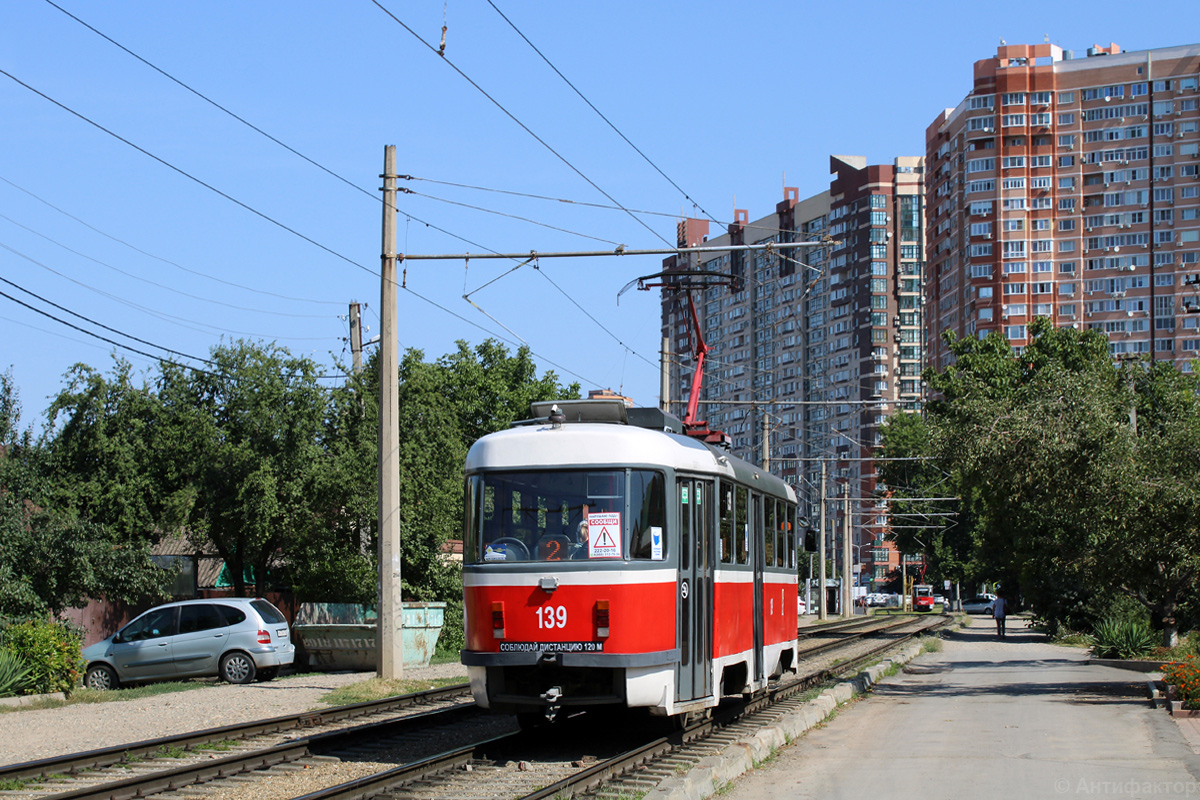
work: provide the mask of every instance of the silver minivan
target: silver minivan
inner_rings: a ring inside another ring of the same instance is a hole
[[[262,598],[215,598],[170,603],[150,609],[106,639],[83,649],[82,653],[86,666],[84,685],[94,689],[113,689],[123,684],[206,676],[216,676],[228,682],[241,684],[273,679],[281,668],[292,664],[295,650],[285,617],[274,605]]]

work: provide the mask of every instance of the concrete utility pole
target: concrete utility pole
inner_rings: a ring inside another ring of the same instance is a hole
[[[664,336],[661,341],[660,360],[660,409],[665,412],[670,412],[670,345],[671,341],[669,337]]]
[[[769,428],[768,417],[764,410],[762,418],[761,432],[762,446],[762,455],[761,459],[763,472],[770,472],[770,466]]]
[[[356,374],[362,371],[362,334],[361,327],[360,306],[359,302],[350,302],[349,309],[350,343],[351,347],[353,372]]]
[[[381,266],[380,395],[379,451],[380,455],[379,491],[379,554],[380,588],[377,637],[379,653],[378,677],[385,680],[402,679],[402,596],[399,504],[398,341],[396,326],[397,305],[396,192],[395,145],[387,145],[385,149],[383,200],[383,222]]]
[[[842,591],[843,617],[850,618],[853,614],[853,603],[851,577],[851,560],[852,556],[851,541],[849,480],[843,485],[844,503],[842,559]]]
[[[827,556],[826,547],[826,517],[827,463],[823,459],[821,463],[820,486],[819,495],[820,499],[819,520],[819,558],[820,562],[819,583],[819,619],[823,621],[828,618],[827,600],[826,571],[827,567],[826,560]]]

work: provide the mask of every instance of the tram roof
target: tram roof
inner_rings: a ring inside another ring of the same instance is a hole
[[[675,470],[728,477],[755,488],[796,499],[794,490],[780,478],[708,444],[685,435],[618,422],[542,422],[525,425],[483,436],[470,448],[466,461],[467,473],[492,470],[628,466],[668,467]]]

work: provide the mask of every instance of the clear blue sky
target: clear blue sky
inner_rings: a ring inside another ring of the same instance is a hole
[[[0,5],[0,69],[172,166],[167,166],[0,74],[0,272],[0,292],[139,350],[164,351],[104,330],[21,290],[139,339],[197,357],[225,338],[268,339],[326,364],[349,359],[345,316],[350,300],[367,303],[368,337],[378,331],[380,224],[378,189],[385,144],[398,146],[398,171],[424,179],[403,184],[421,194],[400,197],[399,249],[412,254],[661,248],[674,241],[674,214],[705,215],[585,104],[502,17],[498,10],[645,155],[705,211],[725,224],[737,206],[756,218],[770,212],[788,184],[807,196],[827,188],[829,154],[865,155],[871,164],[922,153],[925,128],[941,109],[956,105],[970,88],[973,61],[994,55],[996,45],[1049,41],[1077,51],[1113,40],[1129,51],[1195,42],[1195,2],[1158,2],[1136,12],[1128,3],[917,3],[513,2],[506,0],[379,1],[421,40],[371,2],[56,2],[92,27],[320,165],[316,167],[225,114],[42,0],[11,0]],[[540,368],[588,388],[612,388],[648,405],[657,401],[658,294],[619,291],[630,279],[660,270],[660,257],[543,260],[539,270],[496,261],[407,262],[407,291],[400,292],[400,344],[433,358],[491,336],[530,344]],[[23,425],[37,424],[72,364],[83,362],[107,373],[115,348],[0,296],[0,371],[10,368],[24,405]],[[445,185],[434,181],[577,201],[571,204]],[[154,373],[152,359],[119,350],[143,372]],[[186,173],[257,211],[258,215],[178,172]],[[447,29],[444,59],[437,54],[444,19]],[[467,291],[483,313],[461,299]]]

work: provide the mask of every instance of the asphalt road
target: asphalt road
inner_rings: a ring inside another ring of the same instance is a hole
[[[821,728],[811,731],[722,793],[723,800],[801,800],[805,798],[908,798],[962,800],[969,798],[1178,797],[1200,798],[1200,759],[1166,711],[1149,707],[1143,674],[1088,664],[1086,650],[1046,644],[1043,636],[1025,630],[1022,620],[1010,619],[1008,638],[997,641],[992,620],[977,616],[973,626],[950,635],[942,652],[924,655],[861,701],[851,704]]]

